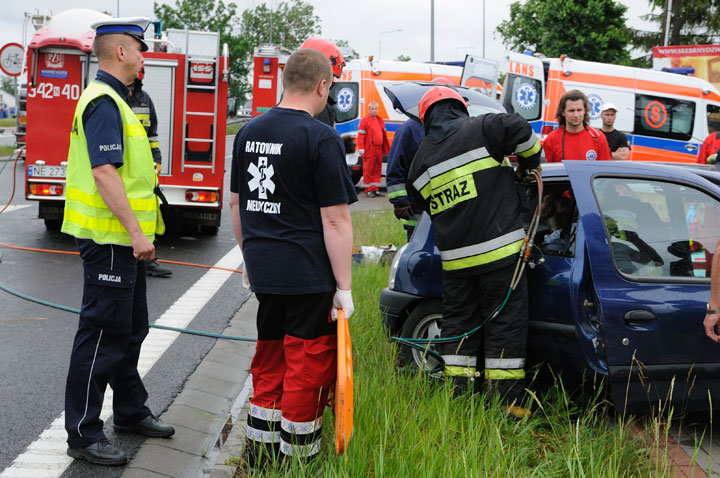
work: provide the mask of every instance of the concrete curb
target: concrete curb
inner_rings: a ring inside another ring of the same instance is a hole
[[[224,464],[231,455],[235,445],[236,435],[241,434],[244,438],[244,415],[240,411],[248,397],[249,370],[256,343],[221,339],[216,343],[185,384],[184,388],[161,418],[165,422],[173,425],[177,431],[171,439],[148,438],[141,446],[122,474],[122,478],[145,477],[180,477],[195,478],[199,476],[233,477],[235,468]],[[258,303],[253,295],[233,317],[223,334],[237,336],[256,337],[255,321]]]

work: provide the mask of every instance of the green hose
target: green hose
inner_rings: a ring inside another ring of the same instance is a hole
[[[233,340],[252,342],[256,342],[257,338],[253,338],[238,336],[231,336],[208,332],[197,331],[195,330],[178,328],[156,324],[149,324],[150,327],[178,332],[192,335]],[[65,306],[57,304],[27,295],[9,288],[0,283],[0,289],[1,289],[11,294],[26,300],[50,307],[77,314],[81,313],[79,309]]]

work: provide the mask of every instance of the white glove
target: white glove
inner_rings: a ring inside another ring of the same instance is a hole
[[[337,320],[337,310],[342,309],[344,313],[346,319],[349,319],[354,311],[354,307],[351,292],[351,290],[342,290],[337,287],[333,300],[333,304],[331,313],[333,321]]]
[[[245,289],[250,289],[250,286],[249,277],[246,269],[242,271],[242,284]]]
[[[364,149],[359,149],[358,151],[357,149],[357,154],[360,156],[364,155]]]

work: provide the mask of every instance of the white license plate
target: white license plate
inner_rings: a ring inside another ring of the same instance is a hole
[[[28,177],[66,177],[66,167],[64,166],[33,165],[28,165]]]

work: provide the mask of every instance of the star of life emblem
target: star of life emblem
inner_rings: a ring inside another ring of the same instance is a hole
[[[267,165],[267,157],[259,157],[257,165],[250,163],[247,171],[254,177],[247,183],[251,192],[258,190],[258,198],[265,200],[267,199],[267,192],[274,193],[275,189],[275,184],[271,179],[274,174],[274,169],[272,165]]]
[[[600,118],[601,110],[602,106],[604,103],[603,99],[597,94],[592,93],[587,96],[590,112],[590,118],[593,120]]]
[[[349,111],[352,107],[354,102],[354,94],[352,90],[348,87],[344,87],[337,93],[336,98],[337,109],[341,112],[345,112]]]
[[[533,109],[537,103],[538,99],[538,94],[536,89],[534,85],[530,83],[522,83],[517,89],[515,93],[515,100],[517,104],[521,109],[528,110]]]

